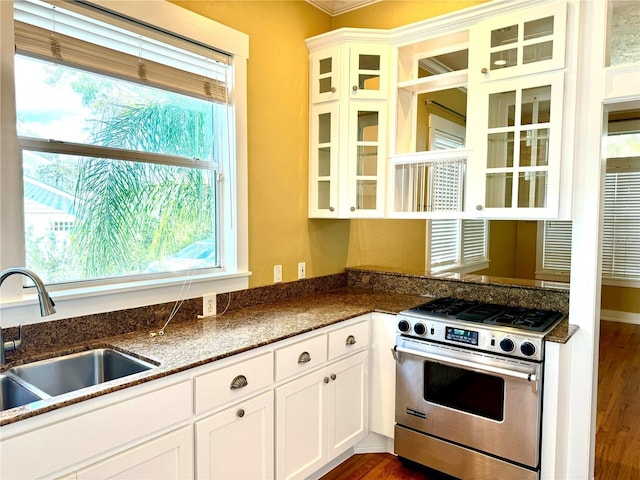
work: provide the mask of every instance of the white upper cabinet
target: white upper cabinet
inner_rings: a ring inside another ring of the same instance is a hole
[[[480,22],[470,29],[469,94],[469,123],[475,126],[470,132],[469,143],[472,152],[467,164],[467,179],[465,191],[465,211],[470,215],[488,218],[519,218],[544,219],[566,217],[571,200],[573,145],[571,126],[575,85],[564,88],[571,75],[567,75],[567,3],[553,2],[543,6],[522,10]]]
[[[490,18],[477,24],[470,29],[470,41],[473,46],[473,54],[470,59],[471,81],[491,81],[565,68],[565,53],[567,6],[565,2],[558,2]]]
[[[486,6],[486,11],[465,17],[462,10],[459,15],[425,22],[407,29],[408,42],[398,33],[397,92],[395,99],[396,122],[392,134],[387,212],[395,218],[567,218],[570,213],[573,157],[573,139],[571,127],[575,108],[577,31],[566,19],[577,19],[579,6],[562,1],[551,1],[543,3],[526,2]]]
[[[366,43],[351,41],[345,37],[343,31],[308,40],[310,52],[310,89],[309,218],[379,218],[384,216],[386,160],[387,156],[387,106],[389,91],[389,47],[383,43]],[[317,38],[322,46],[316,48]]]

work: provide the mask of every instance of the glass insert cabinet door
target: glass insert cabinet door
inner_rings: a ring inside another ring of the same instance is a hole
[[[352,46],[350,49],[350,61],[349,86],[351,98],[370,99],[382,99],[387,98],[388,94],[387,84],[388,72],[388,51],[378,46]]]
[[[311,112],[310,163],[309,187],[310,191],[309,200],[309,216],[314,217],[319,216],[330,217],[337,216],[338,200],[338,160],[339,136],[338,123],[339,103],[332,102],[318,105],[313,107]]]
[[[321,50],[312,54],[310,58],[311,68],[310,94],[313,103],[336,100],[340,94],[340,71],[341,49],[336,47]]]
[[[484,163],[484,203],[479,204],[480,208],[495,209],[544,209],[550,207],[557,197],[560,155],[563,87],[563,72],[517,82],[509,81],[492,86],[483,99],[487,107],[486,114],[487,127],[480,153],[476,161]]]
[[[507,15],[488,20],[477,25],[472,31],[471,45],[478,48],[475,62],[472,71],[474,75],[481,74],[480,80],[494,80],[512,76],[522,75],[562,68],[564,67],[566,27],[566,3],[558,2],[553,4],[529,9],[515,15]]]
[[[383,104],[374,102],[359,102],[350,106],[350,123],[353,140],[349,145],[349,182],[347,186],[349,203],[348,207],[350,214],[359,213],[363,216],[372,216],[381,212],[383,207],[384,187],[381,180],[384,173],[385,145],[385,140],[382,127],[386,121],[386,109]]]

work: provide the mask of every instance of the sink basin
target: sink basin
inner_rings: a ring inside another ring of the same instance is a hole
[[[152,364],[109,348],[102,348],[63,356],[10,368],[9,373],[15,375],[25,382],[34,386],[51,397],[148,370],[155,366]]]
[[[40,400],[41,398],[18,383],[11,378],[4,375],[0,375],[0,410],[5,410],[17,407]]]

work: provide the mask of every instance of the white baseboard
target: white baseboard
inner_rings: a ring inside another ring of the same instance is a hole
[[[600,316],[601,320],[635,324],[640,324],[640,313],[635,313],[612,310],[601,309]]]
[[[370,432],[364,439],[354,446],[354,453],[358,454],[367,453],[394,453],[394,441],[393,439],[376,433]]]

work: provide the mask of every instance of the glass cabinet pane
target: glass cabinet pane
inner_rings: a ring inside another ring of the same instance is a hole
[[[524,23],[524,40],[530,40],[548,36],[553,35],[554,31],[554,16],[547,16],[549,17],[541,18],[530,21]]]
[[[512,173],[493,173],[487,174],[486,181],[486,194],[485,205],[489,208],[510,208],[512,205],[512,197],[513,175]]]
[[[359,176],[377,176],[377,170],[378,150],[377,146],[358,146],[357,151],[357,170],[356,174]]]
[[[330,181],[318,181],[318,209],[324,210],[328,210],[331,206],[330,201]]]
[[[488,126],[489,128],[512,127],[515,125],[515,115],[516,95],[516,91],[509,91],[507,92],[501,92],[489,95],[489,109]]]
[[[380,90],[381,60],[380,55],[362,54],[358,54],[358,88],[365,90]]]
[[[549,129],[543,129],[528,130],[520,132],[520,158],[519,162],[520,166],[548,166],[549,150]]]
[[[609,50],[608,52],[609,60],[607,66],[613,66],[627,64],[640,63],[640,3],[636,1],[622,1],[610,0],[611,6],[609,10],[608,28],[607,33]]]
[[[503,132],[503,133],[488,134],[487,168],[513,167],[514,151],[514,132]]]
[[[377,182],[374,180],[357,180],[356,207],[359,210],[375,210],[377,202]]]
[[[518,41],[518,32],[519,26],[516,24],[508,26],[505,26],[491,31],[491,47],[498,47],[514,43]]]
[[[364,141],[374,142],[378,141],[378,111],[358,111],[357,137],[357,141],[361,142]]]
[[[335,83],[336,79],[336,73],[334,70],[334,58],[330,56],[325,58],[321,58],[317,60],[317,70],[318,94],[324,94],[331,93],[336,91],[336,87]]]
[[[522,93],[521,119],[520,121],[521,125],[527,125],[539,123],[545,123],[550,121],[551,105],[550,101],[551,95],[551,85],[537,87],[523,90]]]
[[[518,185],[518,207],[523,208],[542,208],[546,207],[547,177],[547,172],[537,172],[522,172],[519,174]]]

